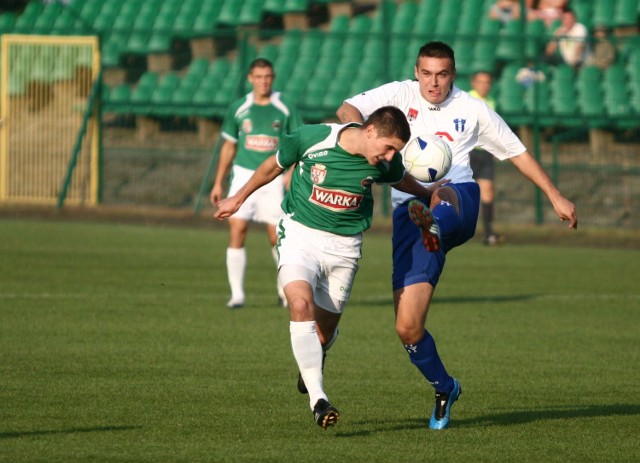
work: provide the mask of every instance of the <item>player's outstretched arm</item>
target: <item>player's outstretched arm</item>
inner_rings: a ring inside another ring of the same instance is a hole
[[[527,151],[522,154],[514,157],[509,160],[519,169],[521,173],[541,189],[549,199],[556,213],[561,220],[569,222],[569,228],[576,229],[578,224],[576,209],[575,205],[561,194],[560,192],[537,161]]]
[[[362,115],[358,109],[352,105],[346,102],[345,102],[337,109],[336,114],[341,123],[356,122],[361,123],[365,120]]]
[[[214,214],[214,217],[220,220],[227,218],[234,214],[241,206],[250,195],[262,186],[270,182],[282,173],[283,169],[277,164],[275,155],[272,155],[263,162],[245,184],[240,188],[236,194],[218,202],[217,206],[218,208]]]

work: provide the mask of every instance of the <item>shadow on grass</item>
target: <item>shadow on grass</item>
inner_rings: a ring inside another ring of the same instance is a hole
[[[83,428],[75,428],[59,430],[39,430],[33,431],[11,432],[0,432],[0,439],[6,439],[26,437],[50,435],[99,432],[125,431],[142,428],[142,426],[103,426],[105,427]]]
[[[512,425],[517,424],[529,423],[542,420],[552,420],[565,419],[639,415],[640,413],[640,405],[633,405],[613,404],[611,405],[597,405],[574,408],[566,407],[536,410],[518,411],[496,414],[488,414],[474,418],[464,419],[455,421],[456,425],[463,427]]]
[[[536,410],[518,411],[496,414],[489,414],[467,419],[457,419],[453,418],[451,424],[452,428],[461,428],[516,425],[545,420],[557,420],[566,419],[640,415],[640,405],[631,405],[615,404],[611,405],[588,406],[576,408],[565,407]],[[420,429],[428,429],[428,417],[409,418],[394,424],[382,421],[358,421],[353,423],[358,426],[365,426],[368,428],[350,432],[337,431],[336,437],[358,437],[367,436],[379,433]]]
[[[536,299],[541,296],[534,294],[510,295],[497,295],[475,296],[447,297],[438,297],[436,292],[433,302],[435,304],[449,304],[472,303],[493,303],[510,302],[530,300]],[[368,298],[354,298],[350,299],[350,304],[366,305],[371,306],[386,306],[393,305],[393,298]]]

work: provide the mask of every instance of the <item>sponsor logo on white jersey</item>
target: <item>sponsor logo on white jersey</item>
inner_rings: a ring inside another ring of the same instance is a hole
[[[342,211],[359,209],[363,196],[362,194],[356,194],[341,190],[332,190],[320,187],[314,184],[309,201],[327,209],[334,211]]]

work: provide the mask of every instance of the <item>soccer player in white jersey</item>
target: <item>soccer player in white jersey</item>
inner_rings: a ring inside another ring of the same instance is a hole
[[[500,160],[508,159],[531,181],[545,193],[560,219],[569,222],[569,228],[574,229],[578,226],[575,205],[563,196],[537,162],[499,115],[480,100],[471,97],[454,85],[456,74],[454,52],[446,43],[430,42],[420,47],[414,70],[415,80],[388,83],[346,100],[336,113],[342,122],[366,120],[377,107],[392,105],[402,110],[411,127],[412,137],[427,133],[439,135],[449,143],[453,154],[452,166],[447,176],[452,182],[438,187],[429,201],[420,200],[398,190],[392,190],[393,216],[393,284],[397,334],[408,352],[410,360],[435,389],[436,402],[428,425],[433,429],[445,429],[449,424],[451,407],[461,393],[460,383],[448,374],[438,354],[434,339],[424,327],[435,288],[444,266],[446,253],[470,239],[475,231],[479,209],[479,188],[473,180],[469,159],[469,152],[479,145]]]
[[[335,425],[340,413],[331,405],[324,390],[322,369],[324,353],[335,341],[339,321],[349,297],[361,254],[362,233],[371,226],[373,211],[373,196],[371,190],[373,183],[389,183],[399,190],[428,199],[440,183],[426,187],[405,172],[399,152],[410,138],[410,129],[404,115],[398,108],[388,106],[376,109],[364,123],[305,125],[284,138],[277,153],[266,160],[243,187],[233,196],[219,202],[215,216],[220,219],[232,216],[254,191],[278,176],[288,167],[293,167],[291,186],[282,204],[285,215],[278,224],[279,279],[284,288],[289,307],[291,345],[316,423],[324,428]]]
[[[221,136],[225,139],[220,151],[218,167],[210,197],[211,203],[215,206],[223,197],[223,183],[231,169],[231,181],[228,195],[233,195],[249,178],[262,161],[277,151],[282,134],[290,132],[301,125],[302,121],[295,107],[291,104],[278,92],[273,91],[273,84],[275,76],[272,64],[267,59],[259,58],[252,62],[249,68],[248,79],[253,87],[252,91],[230,105],[221,128]],[[279,204],[284,194],[283,178],[279,177],[263,188],[229,220],[229,242],[226,254],[226,264],[231,293],[227,306],[231,308],[239,308],[245,304],[244,278],[247,259],[245,245],[249,222],[265,223],[268,237],[276,260],[275,248],[276,238],[275,227],[282,213]],[[285,304],[283,290],[278,286],[278,295],[281,304]]]

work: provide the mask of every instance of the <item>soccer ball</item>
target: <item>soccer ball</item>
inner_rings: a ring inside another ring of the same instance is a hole
[[[405,168],[412,176],[421,181],[426,182],[434,182],[443,178],[450,169],[452,161],[452,153],[448,144],[442,139],[435,135],[428,134],[419,136],[409,141],[406,146],[403,156],[403,161]]]

